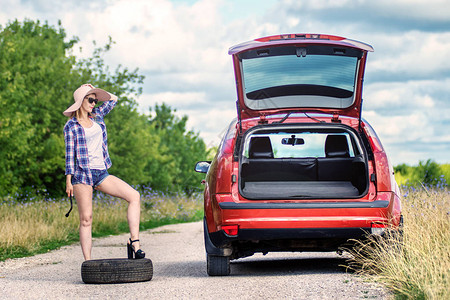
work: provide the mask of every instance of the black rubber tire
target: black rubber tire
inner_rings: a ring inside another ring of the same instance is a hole
[[[149,281],[152,279],[153,273],[153,268],[152,261],[146,258],[142,259],[132,259],[120,258],[118,259],[107,259],[89,260],[82,263],[81,270],[81,276],[84,283],[95,284],[125,283]]]
[[[207,255],[207,272],[209,276],[226,276],[230,274],[230,258],[227,256],[216,256],[208,254]]]

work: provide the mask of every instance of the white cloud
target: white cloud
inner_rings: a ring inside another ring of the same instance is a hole
[[[379,114],[373,111],[368,111],[364,116],[373,126],[383,143],[398,143],[398,137],[402,137],[402,141],[425,141],[428,137],[433,135],[433,127],[430,123],[430,119],[424,113],[418,112],[409,115],[401,116],[390,116]]]
[[[379,82],[367,85],[364,92],[365,94],[364,107],[368,109],[384,109],[398,112],[398,109],[402,109],[406,113],[419,109],[427,109],[434,108],[436,100],[428,93],[436,91],[436,87],[443,92],[450,88],[446,88],[446,83],[450,84],[450,79],[439,83],[442,84],[441,88],[435,86],[435,82],[433,81],[382,82]]]
[[[374,47],[376,52],[369,56],[368,67],[369,72],[382,72],[395,73],[401,75],[421,78],[450,71],[450,61],[447,54],[450,53],[450,32],[438,33],[431,33],[414,31],[400,34],[386,35],[385,33],[372,36],[371,42]],[[397,79],[402,80],[402,78]]]
[[[450,137],[448,132],[450,109],[449,100],[450,96],[450,78],[440,80],[428,80],[385,82],[379,82],[365,86],[365,97],[363,111],[363,117],[373,125],[386,149],[394,164],[405,163],[415,164],[420,160],[431,158],[446,163],[450,157],[446,153],[450,147]]]
[[[125,65],[138,67],[142,69],[163,72],[203,70],[207,67],[212,70],[221,69],[225,64],[225,60],[219,55],[226,47],[221,40],[223,33],[220,14],[218,14],[220,1],[200,1],[191,6],[174,6],[169,0],[160,0],[151,2],[140,0],[113,3],[110,8],[100,15],[103,19],[115,20],[104,24],[101,28],[105,35],[113,35],[113,39],[117,41],[117,45],[112,52],[113,60],[120,61]]]
[[[357,10],[371,14],[397,18],[424,19],[431,19],[447,21],[450,19],[450,3],[446,0],[380,0],[376,1],[368,0],[321,0],[309,1],[285,0],[280,2],[280,7],[294,8],[305,12],[335,9],[343,9],[348,11]],[[356,14],[354,17],[359,18]]]
[[[380,139],[391,161],[395,165],[401,163],[408,163],[413,164],[421,160],[430,158],[430,154],[418,157],[418,153],[423,151],[421,149],[425,143],[436,142],[434,140],[430,141],[430,137],[434,136],[434,127],[430,120],[424,113],[416,112],[410,115],[400,116],[388,116],[376,113],[375,111],[366,111],[364,117],[372,125]],[[415,156],[410,154],[415,152]],[[432,157],[436,159],[439,157]]]
[[[377,12],[383,12],[388,15],[399,16],[407,18],[430,19],[449,21],[450,17],[450,2],[446,0],[394,0],[396,1],[388,0],[373,1],[367,0],[361,2],[369,4],[370,3],[372,7],[377,8]]]
[[[186,107],[202,105],[206,106],[208,104],[206,101],[204,92],[189,92],[181,93],[180,92],[168,92],[164,92],[153,94],[144,94],[139,100],[139,105],[140,109],[144,111],[148,111],[148,108],[152,107],[157,104],[165,103],[172,107]]]

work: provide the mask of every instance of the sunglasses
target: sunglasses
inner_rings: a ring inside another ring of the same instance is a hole
[[[92,98],[90,97],[87,99],[90,104],[94,103],[97,104],[98,103],[98,99]]]

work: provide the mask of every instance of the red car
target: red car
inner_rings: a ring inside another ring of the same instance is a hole
[[[368,52],[374,51],[370,45],[341,37],[321,34],[287,34],[266,37],[240,44],[229,49],[233,60],[237,90],[237,119],[231,122],[213,161],[196,163],[196,171],[206,173],[204,196],[204,234],[207,257],[207,271],[209,275],[228,275],[230,271],[230,260],[250,256],[257,252],[288,251],[337,251],[351,239],[363,239],[369,234],[382,235],[387,228],[398,229],[402,223],[400,195],[393,171],[381,142],[368,122],[361,118],[364,71]]]

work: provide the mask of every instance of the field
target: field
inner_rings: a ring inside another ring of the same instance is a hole
[[[450,193],[446,180],[449,174],[444,172],[443,176],[439,175],[436,185],[424,184],[402,186],[402,211],[404,218],[403,235],[391,234],[385,239],[374,238],[351,251],[352,257],[347,264],[349,268],[366,277],[383,283],[395,292],[396,299],[450,299]],[[37,196],[21,195],[19,197],[4,199],[0,204],[0,260],[31,255],[48,251],[78,241],[78,214],[75,202],[73,211],[67,219],[65,215],[69,207],[69,202]],[[163,194],[144,187],[141,191],[141,231],[166,224],[201,220],[203,213],[203,203],[201,195],[188,196],[181,194]],[[97,237],[128,232],[126,217],[127,203],[121,200],[99,193],[94,195],[94,209],[93,236]],[[443,171],[450,171],[450,168],[443,167]],[[21,197],[23,201],[13,200]]]
[[[65,215],[69,208],[69,201],[63,201],[33,196],[29,196],[20,202],[15,200],[7,199],[0,203],[0,261],[9,258],[28,256],[52,250],[78,241],[78,229],[79,223],[76,202],[70,216],[66,218]],[[203,213],[203,203],[199,196],[188,197],[182,194],[168,194],[158,193],[146,188],[141,193],[141,230],[157,227],[165,224],[201,220]],[[125,201],[97,192],[94,196],[93,215],[93,236],[97,237],[129,232],[126,216],[127,205]]]
[[[445,184],[439,187],[427,188],[404,188],[403,210],[404,222],[403,235],[389,234],[386,239],[373,238],[370,242],[360,244],[358,248],[353,251],[353,258],[349,263],[351,268],[360,274],[367,275],[371,279],[384,283],[395,292],[396,298],[401,299],[450,299],[450,192]]]

